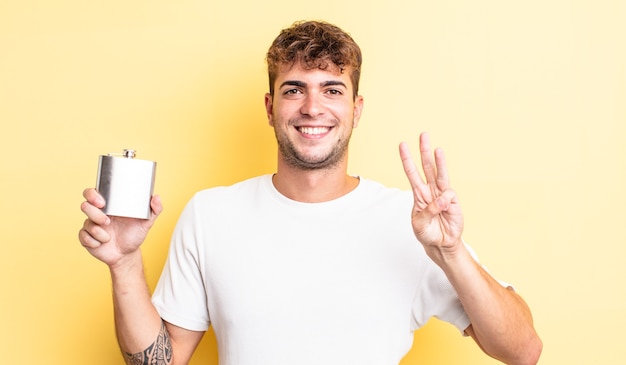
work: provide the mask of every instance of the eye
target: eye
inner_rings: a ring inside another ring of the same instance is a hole
[[[295,88],[291,89],[287,89],[283,91],[283,94],[286,95],[293,95],[302,93],[299,89]]]
[[[331,95],[341,95],[344,93],[341,90],[337,89],[329,89],[325,92]]]

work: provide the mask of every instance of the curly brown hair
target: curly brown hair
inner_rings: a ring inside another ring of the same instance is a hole
[[[326,70],[332,62],[343,73],[345,69],[352,69],[350,76],[354,91],[354,97],[358,96],[358,89],[362,59],[361,50],[352,37],[337,26],[321,21],[302,21],[294,23],[291,27],[282,30],[269,48],[266,58],[268,69],[270,93],[274,94],[274,83],[280,66],[287,65],[293,65],[299,61],[304,68]]]

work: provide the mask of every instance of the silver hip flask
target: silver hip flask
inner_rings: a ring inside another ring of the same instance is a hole
[[[115,156],[111,154],[99,156],[98,172],[96,189],[105,200],[106,204],[102,210],[106,215],[146,219],[150,218],[151,211],[150,203],[153,193],[155,178],[156,162],[152,161],[135,159],[135,150],[125,149],[122,155]]]

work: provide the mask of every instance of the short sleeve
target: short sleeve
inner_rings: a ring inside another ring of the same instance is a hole
[[[469,326],[470,322],[454,289],[442,270],[436,264],[431,263],[425,271],[416,294],[413,301],[412,310],[413,317],[412,330],[418,329],[425,325],[431,317],[435,317],[446,322],[449,322],[462,332]]]
[[[423,326],[432,316],[452,324],[462,333],[471,323],[461,303],[455,290],[449,281],[442,269],[433,262],[429,261],[430,264],[426,270],[413,302],[413,330],[417,329]],[[480,264],[476,253],[471,246],[464,244],[473,259]],[[495,279],[504,287],[510,287],[514,289],[509,283]],[[481,265],[485,271],[489,272],[485,267]]]
[[[206,291],[202,274],[200,250],[202,239],[201,227],[197,222],[196,202],[193,198],[184,209],[178,221],[171,240],[168,257],[153,296],[152,301],[160,315],[166,321],[183,328],[196,331],[205,331],[209,328],[210,320],[207,305]]]

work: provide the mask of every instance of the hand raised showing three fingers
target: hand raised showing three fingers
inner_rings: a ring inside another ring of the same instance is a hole
[[[454,253],[458,247],[462,245],[461,236],[463,228],[463,218],[461,208],[455,192],[450,188],[448,175],[443,150],[437,149],[431,154],[429,135],[423,132],[420,136],[420,147],[421,163],[425,180],[421,176],[413,160],[407,144],[403,142],[399,145],[400,154],[404,170],[410,182],[414,197],[414,204],[411,216],[413,229],[417,238],[424,246],[428,255],[436,261],[440,254]]]

